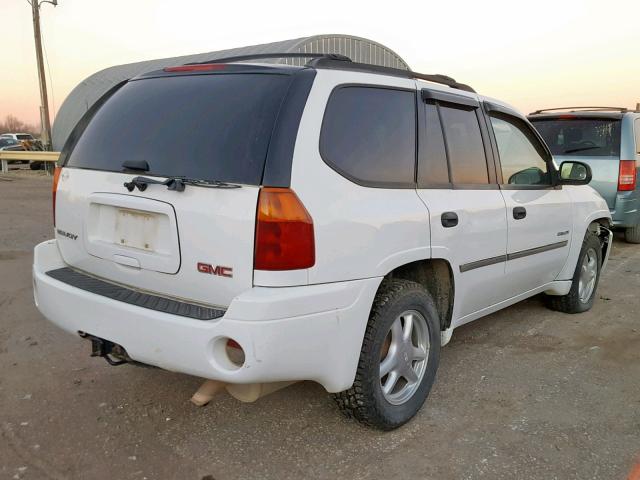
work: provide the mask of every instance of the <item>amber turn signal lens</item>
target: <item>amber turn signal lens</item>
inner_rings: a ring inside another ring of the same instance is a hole
[[[55,228],[56,222],[56,195],[58,186],[59,178],[63,167],[56,166],[54,171],[52,189],[52,198],[53,220],[53,224]]]
[[[261,270],[279,271],[311,268],[315,263],[315,247],[313,222],[311,217],[297,195],[290,188],[283,188],[264,187],[260,190],[256,219],[256,231],[254,269]]]

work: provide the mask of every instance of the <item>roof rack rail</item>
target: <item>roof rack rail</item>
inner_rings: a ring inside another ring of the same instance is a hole
[[[451,77],[440,74],[424,74],[412,71],[390,67],[354,62],[336,62],[330,58],[316,58],[307,63],[308,66],[319,68],[336,69],[345,70],[345,69],[358,71],[366,73],[375,73],[413,79],[420,79],[445,85],[457,89],[475,93],[474,89],[468,85],[460,83]]]
[[[475,93],[474,89],[468,85],[459,83],[454,79],[448,76],[439,74],[424,74],[408,70],[370,64],[354,62],[348,57],[344,55],[332,53],[311,53],[289,52],[287,53],[270,53],[252,54],[213,59],[206,61],[189,63],[185,65],[195,65],[219,63],[227,63],[261,59],[276,58],[308,58],[312,59],[306,65],[310,67],[332,69],[345,69],[369,73],[375,73],[406,78],[424,80],[441,84],[457,89]]]
[[[578,106],[579,107],[564,107],[544,109],[537,110],[529,114],[530,115],[553,111],[568,110],[574,112],[579,110],[592,111],[615,111],[626,112],[630,110],[624,107],[614,107],[592,106],[586,106],[582,107]]]
[[[329,53],[311,53],[289,52],[287,53],[269,53],[251,54],[213,59],[201,62],[196,62],[185,64],[188,65],[213,64],[220,63],[227,63],[261,59],[280,58],[309,58],[313,59],[320,58],[326,58],[336,61],[351,62],[350,58],[341,54]]]

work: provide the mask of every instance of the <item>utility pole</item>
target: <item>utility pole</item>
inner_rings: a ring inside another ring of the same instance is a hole
[[[57,7],[57,0],[48,1],[30,0],[32,8],[33,24],[39,82],[41,102],[40,110],[42,143],[43,143],[45,150],[51,150],[51,129],[46,81],[42,49],[42,44],[40,26],[40,7],[42,3],[50,3]]]

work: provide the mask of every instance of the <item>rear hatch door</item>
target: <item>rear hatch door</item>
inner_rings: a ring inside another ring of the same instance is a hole
[[[534,126],[538,130],[553,153],[555,161],[559,165],[564,161],[579,161],[587,164],[592,168],[593,178],[590,184],[606,201],[610,209],[614,210],[616,201],[619,170],[621,134],[621,122],[620,115],[609,115],[600,117],[592,115],[570,115],[544,116],[530,119]]]
[[[252,286],[255,219],[257,200],[270,138],[279,109],[290,82],[290,75],[249,72],[242,73],[162,75],[130,81],[119,89],[100,107],[65,157],[56,195],[56,231],[61,254],[68,265],[98,277],[139,290],[209,305],[227,306],[236,295]],[[183,191],[160,184],[131,185],[132,178],[140,177],[159,182],[174,178],[186,179]],[[188,180],[198,180],[198,185],[191,185]]]

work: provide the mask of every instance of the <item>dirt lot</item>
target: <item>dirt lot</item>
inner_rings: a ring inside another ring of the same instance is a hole
[[[197,409],[187,401],[201,381],[190,376],[130,366],[110,367],[102,359],[89,358],[89,343],[58,330],[40,315],[32,301],[31,268],[33,245],[52,236],[50,193],[50,177],[29,173],[11,174],[12,181],[0,181],[0,478],[50,479],[210,479],[285,478],[566,479],[625,479],[640,454],[640,246],[627,245],[617,238],[609,267],[601,281],[598,299],[592,311],[575,317],[548,311],[537,297],[457,330],[450,345],[444,348],[436,385],[426,405],[414,421],[395,432],[382,434],[342,418],[323,389],[312,383],[297,384],[251,404],[242,404],[225,394],[206,407]]]

